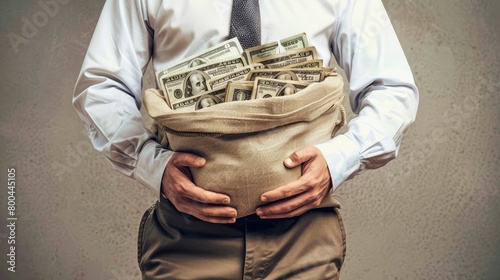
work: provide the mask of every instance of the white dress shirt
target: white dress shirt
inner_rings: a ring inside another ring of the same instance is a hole
[[[87,52],[74,92],[73,104],[84,123],[94,147],[105,155],[115,169],[135,179],[159,195],[162,175],[172,152],[161,147],[155,140],[155,136],[144,125],[140,114],[142,77],[151,58],[155,72],[198,52],[228,39],[232,0],[108,0],[105,4]],[[403,133],[415,119],[418,103],[418,92],[405,56],[385,10],[380,0],[260,0],[262,43],[278,40],[305,31],[310,45],[317,47],[319,57],[327,65],[334,58],[345,71],[350,83],[349,100],[353,111],[358,115],[349,122],[347,132],[317,146],[323,154],[328,164],[334,188],[363,170],[382,166],[397,155]]]

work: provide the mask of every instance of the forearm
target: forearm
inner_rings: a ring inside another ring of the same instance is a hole
[[[152,40],[142,6],[141,1],[107,1],[104,7],[90,44],[79,76],[74,91],[73,104],[79,116],[84,123],[91,141],[96,150],[104,154],[114,168],[127,176],[135,179],[153,191],[158,195],[164,169],[171,155],[171,151],[165,150],[155,141],[156,137],[145,127],[140,113],[142,77],[151,56]]]
[[[338,26],[336,38],[332,47],[339,64],[346,72],[350,85],[348,96],[352,110],[357,116],[348,123],[348,132],[318,146],[328,163],[334,187],[338,187],[343,182],[366,169],[379,168],[397,156],[403,134],[415,119],[418,105],[418,91],[413,79],[412,73],[398,39],[381,2],[377,0],[359,0],[348,2],[342,21]]]
[[[410,88],[403,86],[399,87],[385,88],[379,85],[378,89],[372,88],[370,94],[365,97],[361,110],[358,116],[349,122],[347,132],[317,146],[323,154],[328,164],[334,188],[338,187],[346,180],[353,177],[366,169],[373,169],[381,167],[397,156],[403,134],[414,121],[418,101],[416,93]]]

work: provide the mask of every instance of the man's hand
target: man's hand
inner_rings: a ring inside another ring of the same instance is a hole
[[[229,204],[230,200],[229,196],[222,194],[204,190],[193,184],[189,167],[199,168],[204,166],[206,161],[205,159],[189,153],[181,153],[175,152],[167,164],[162,180],[162,192],[173,204],[179,211],[188,214],[205,221],[215,223],[235,223],[237,212],[235,208],[223,205]]]
[[[322,154],[316,147],[309,146],[305,148],[295,152],[288,158],[284,160],[284,165],[289,168],[292,168],[302,164],[302,176],[297,180],[268,192],[261,195],[261,202],[270,204],[257,208],[256,212],[259,217],[269,219],[294,217],[302,214],[311,209],[320,205],[323,199],[327,194],[330,188],[331,184],[330,174],[328,170],[327,164]]]

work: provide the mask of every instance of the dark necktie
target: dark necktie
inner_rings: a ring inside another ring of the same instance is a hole
[[[261,37],[261,27],[259,5],[259,0],[233,0],[229,38],[237,37],[244,49],[255,46],[260,45]]]

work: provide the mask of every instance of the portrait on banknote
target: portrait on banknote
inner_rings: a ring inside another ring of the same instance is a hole
[[[239,89],[237,90],[236,90],[233,97],[233,101],[237,101],[250,100],[251,98],[251,90],[245,90]]]
[[[192,59],[188,66],[189,68],[193,68],[200,65],[209,63],[210,62],[206,59],[202,58],[196,58]]]
[[[199,110],[201,109],[210,107],[223,102],[222,99],[221,99],[216,96],[210,95],[206,95],[201,97],[200,97],[196,103],[195,108],[195,110]]]
[[[274,78],[272,79],[285,80],[293,80],[297,81],[299,80],[296,74],[288,70],[283,70],[285,71],[281,71],[271,78]]]
[[[184,97],[191,97],[205,92],[209,90],[208,89],[206,82],[209,78],[209,77],[205,72],[195,70],[189,73],[184,81]]]
[[[294,85],[290,84],[286,84],[283,88],[280,89],[276,96],[286,96],[291,95],[297,92],[298,91]]]

